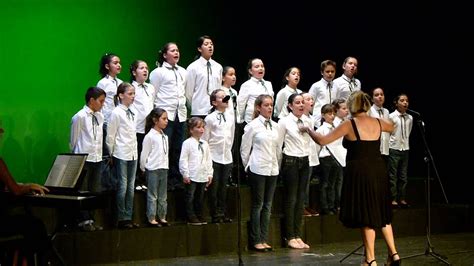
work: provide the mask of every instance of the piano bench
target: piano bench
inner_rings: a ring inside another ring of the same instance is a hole
[[[22,265],[22,260],[24,259],[19,252],[19,248],[24,240],[24,236],[17,234],[19,235],[14,235],[6,237],[0,237],[0,265]],[[36,258],[36,254],[34,254],[33,258],[25,258],[28,259],[32,259],[35,266],[37,263]]]

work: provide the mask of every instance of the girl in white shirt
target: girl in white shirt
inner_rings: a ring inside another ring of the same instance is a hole
[[[217,89],[212,92],[210,96],[210,101],[213,106],[214,111],[205,118],[206,127],[202,139],[208,142],[211,154],[213,169],[213,181],[210,187],[210,201],[212,220],[214,223],[231,222],[232,220],[226,216],[226,193],[228,181],[232,168],[233,159],[231,150],[234,138],[234,117],[230,116],[227,111],[230,98],[222,89]]]
[[[311,178],[316,169],[319,164],[319,157],[318,155],[320,151],[321,147],[315,142],[311,140],[309,149],[309,167],[308,180],[306,190],[304,203],[306,216],[319,216],[319,213],[310,207],[310,198],[309,200],[310,192],[310,186]],[[303,121],[311,128],[314,129],[314,121],[311,117],[311,113],[314,107],[314,103],[313,96],[308,92],[302,94],[304,101],[304,118],[307,119]]]
[[[289,114],[279,120],[279,136],[284,139],[282,165],[281,169],[282,173],[282,178],[285,189],[284,203],[285,225],[285,233],[288,247],[298,249],[306,249],[310,247],[302,239],[302,234],[301,230],[304,205],[304,196],[306,192],[307,184],[309,177],[309,160],[311,137],[307,134],[302,134],[299,127],[310,126],[305,124],[304,105],[304,99],[302,95],[298,94],[291,94],[288,99],[288,104]]]
[[[143,141],[143,150],[141,151],[140,166],[141,171],[145,172],[148,186],[147,195],[147,208],[146,213],[149,226],[169,226],[166,220],[167,208],[167,178],[169,165],[168,156],[169,145],[167,137],[163,130],[165,129],[168,123],[168,119],[166,111],[161,108],[154,108],[146,118],[146,134]],[[156,219],[158,216],[158,222]]]
[[[223,69],[221,65],[211,58],[214,52],[214,44],[210,36],[205,35],[198,38],[196,45],[198,54],[196,60],[187,67],[186,97],[191,106],[191,116],[197,116],[204,118],[209,112],[211,106],[208,100],[210,95],[215,89],[220,89],[222,82],[222,75]]]
[[[116,55],[112,53],[107,53],[101,57],[99,72],[100,72],[102,79],[98,81],[97,86],[102,89],[106,92],[106,97],[104,105],[102,112],[104,116],[105,122],[106,126],[108,121],[111,113],[115,106],[114,102],[114,98],[117,92],[117,87],[123,82],[117,77],[121,70],[120,58]]]
[[[176,188],[183,188],[182,177],[179,171],[179,165],[178,165],[182,144],[185,138],[185,124],[187,116],[186,100],[185,95],[186,71],[184,68],[178,65],[180,58],[180,52],[176,43],[168,42],[161,49],[159,53],[157,65],[162,65],[153,70],[150,74],[150,81],[156,90],[155,102],[155,106],[164,109],[168,115],[168,124],[164,131],[170,141],[170,150],[168,154],[170,165],[168,175],[168,190],[173,190]]]
[[[115,166],[117,177],[117,191],[116,198],[118,221],[119,228],[128,229],[140,226],[132,222],[134,193],[134,185],[136,173],[138,153],[137,148],[135,114],[130,109],[135,97],[135,89],[131,84],[124,82],[117,89],[117,93],[115,97],[115,101],[118,106],[112,111],[108,125],[106,142],[113,160],[113,165]]]
[[[258,251],[265,251],[273,249],[268,243],[268,232],[273,198],[277,182],[277,177],[279,173],[279,163],[281,158],[282,140],[279,135],[278,124],[274,122],[271,118],[273,111],[273,99],[271,95],[262,94],[255,98],[253,120],[245,126],[245,132],[242,138],[241,152],[242,162],[248,174],[249,183],[251,191],[250,237],[251,249]]]
[[[278,119],[287,116],[289,112],[287,108],[288,102],[288,97],[292,94],[303,92],[297,88],[300,81],[300,70],[296,67],[291,67],[285,71],[284,77],[282,82],[283,86],[277,94],[275,102],[274,114],[272,115]]]
[[[131,108],[135,114],[136,130],[137,133],[138,161],[140,161],[140,156],[142,149],[142,145],[145,134],[145,121],[147,116],[153,109],[155,90],[154,86],[146,82],[148,79],[148,67],[147,63],[141,60],[136,60],[130,65],[131,80],[132,84],[135,88],[135,98]],[[138,171],[136,181],[136,190],[147,190],[146,182],[140,171]]]
[[[237,122],[244,123],[249,123],[253,120],[254,104],[255,100],[258,96],[263,94],[271,96],[273,99],[274,93],[273,88],[271,82],[263,80],[265,73],[265,67],[262,60],[258,58],[254,58],[249,61],[247,67],[248,73],[250,78],[245,82],[241,85],[237,99],[237,105],[238,111],[240,115],[240,120]]]
[[[212,160],[208,143],[200,138],[204,133],[205,121],[201,118],[197,117],[193,117],[188,120],[187,125],[190,135],[188,139],[183,142],[183,144],[179,161],[179,168],[182,175],[186,190],[185,197],[186,212],[188,220],[188,224],[195,225],[200,225],[208,223],[202,217],[202,210],[205,188],[211,184],[213,176]]]
[[[369,111],[369,115],[376,118],[385,119],[389,120],[389,110],[383,107],[385,101],[385,97],[384,92],[382,88],[379,87],[372,90],[372,100],[373,104]],[[380,140],[381,144],[380,149],[382,157],[387,164],[388,165],[389,148],[390,134],[389,132],[382,132]]]

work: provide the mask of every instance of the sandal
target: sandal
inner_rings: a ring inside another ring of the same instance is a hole
[[[386,265],[398,266],[401,265],[401,259],[397,252],[396,253],[392,253],[394,254],[388,256],[387,260],[387,264]],[[398,260],[394,260],[394,257],[397,256],[400,258]]]

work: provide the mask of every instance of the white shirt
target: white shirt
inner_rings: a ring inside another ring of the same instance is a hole
[[[314,83],[313,84],[308,92],[313,96],[314,101],[313,112],[314,123],[318,128],[321,124],[321,109],[323,105],[333,103],[331,102],[337,98],[337,92],[333,82],[328,82],[322,78],[322,79]]]
[[[142,85],[135,81],[133,81],[132,84],[135,88],[135,97],[133,103],[130,107],[135,114],[136,129],[137,133],[145,134],[145,130],[146,116],[153,110],[154,104],[154,98],[156,93],[154,86],[150,84],[145,82]]]
[[[149,132],[145,136],[143,142],[143,147],[140,158],[140,169],[143,171],[147,170],[168,169],[169,167],[169,155],[168,157],[169,147],[168,136],[162,132],[157,131],[152,127]]]
[[[134,120],[133,115],[127,115],[128,108],[124,105],[120,104],[111,113],[109,122],[107,128],[107,132],[106,143],[112,156],[122,160],[137,160],[138,154],[137,148],[136,129],[136,125]]]
[[[274,112],[273,116],[279,118],[286,117],[289,113],[287,107],[288,103],[288,99],[290,95],[295,94],[295,93],[300,94],[302,91],[298,89],[293,89],[287,85],[284,88],[280,89],[280,90],[277,94],[274,107]]]
[[[210,149],[212,161],[222,164],[229,164],[233,162],[232,154],[231,150],[234,139],[234,133],[235,127],[234,118],[226,111],[222,113],[216,110],[207,116],[205,119],[206,124],[204,133],[202,139],[208,142]]]
[[[281,118],[278,123],[279,127],[279,134],[283,137],[284,141],[283,150],[283,154],[290,156],[298,157],[302,157],[309,156],[310,150],[309,152],[311,138],[309,134],[305,134],[299,130],[298,123],[299,119],[303,125],[301,126],[311,126],[307,122],[306,116],[302,114],[301,118],[297,118],[293,113],[289,113],[288,116]]]
[[[110,115],[113,109],[115,108],[114,97],[117,93],[117,88],[123,81],[117,78],[113,78],[107,75],[107,76],[103,78],[97,83],[97,87],[98,87],[104,90],[106,94],[104,105],[101,111],[103,113],[105,121],[106,125],[109,120]]]
[[[263,80],[259,80],[253,77],[252,77],[241,85],[237,99],[237,105],[238,111],[241,117],[240,122],[244,122],[250,123],[253,117],[254,105],[255,100],[259,95],[264,94],[269,95],[273,97],[274,93],[271,82]]]
[[[168,63],[164,61],[162,66],[154,69],[150,74],[150,82],[155,87],[156,93],[154,100],[154,105],[163,109],[167,112],[169,121],[174,121],[177,113],[179,122],[184,122],[187,117],[186,99],[185,96],[186,71],[183,67],[176,65],[174,68]]]
[[[279,125],[270,119],[268,121],[272,126],[265,126],[266,119],[260,115],[245,126],[240,148],[243,165],[253,173],[266,176],[275,176],[279,174],[279,167],[281,160],[283,139],[279,135]]]
[[[179,162],[179,170],[183,177],[189,177],[192,181],[202,183],[207,182],[211,179],[213,175],[212,160],[211,161],[209,146],[207,142],[202,140],[197,140],[193,136],[183,142]],[[201,150],[198,146],[201,141]]]
[[[87,162],[98,162],[102,161],[103,133],[103,129],[104,117],[102,113],[98,112],[94,112],[86,105],[72,117],[70,139],[70,148],[73,153],[88,153]]]
[[[333,85],[337,93],[337,99],[341,98],[347,100],[352,92],[355,91],[361,90],[361,82],[357,79],[354,77],[351,79],[345,75],[343,73],[342,75],[334,80]]]
[[[369,115],[372,117],[377,118],[383,118],[388,120],[389,118],[389,111],[385,108],[380,108],[373,104],[369,111]],[[389,155],[389,149],[390,133],[388,132],[382,132],[381,134],[380,145],[381,143],[380,150],[382,155]],[[381,113],[379,113],[379,108],[381,111]]]
[[[319,159],[319,153],[321,149],[320,145],[311,139],[309,145],[309,155],[308,160],[309,158],[309,166],[316,166],[320,164]],[[314,123],[313,119],[305,115],[304,117],[303,115],[303,120],[307,126],[314,130]]]
[[[395,112],[390,113],[389,117],[392,121],[394,125],[394,129],[390,136],[389,148],[401,151],[409,150],[409,138],[412,128],[413,124],[413,120],[412,116],[406,113],[402,115],[398,110],[393,111]]]
[[[321,150],[319,156],[321,158],[329,156],[333,155],[336,160],[340,163],[342,167],[345,167],[346,165],[345,159],[347,151],[342,145],[343,137],[341,137],[330,143],[326,145],[321,147]],[[334,128],[333,125],[330,124],[326,122],[322,122],[324,123],[315,131],[322,135],[326,135],[330,133]],[[331,153],[327,150],[330,149]]]
[[[201,56],[187,67],[186,97],[189,103],[191,103],[191,115],[207,115],[211,107],[209,96],[216,89],[221,88],[222,80],[222,75],[223,69],[221,65],[212,59],[208,61]],[[207,62],[210,62],[211,67],[211,71],[209,74],[209,83],[208,80],[208,75]]]
[[[226,94],[227,95],[231,96],[229,100],[228,105],[226,112],[227,115],[234,117],[234,120],[237,119],[237,123],[240,123],[240,115],[237,108],[237,98],[238,94],[236,90],[231,87],[229,88],[222,86],[221,88]]]

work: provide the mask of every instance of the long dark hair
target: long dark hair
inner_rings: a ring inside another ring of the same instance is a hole
[[[147,115],[145,125],[145,134],[147,134],[155,125],[155,120],[160,118],[166,112],[164,109],[157,107],[156,107]]]

